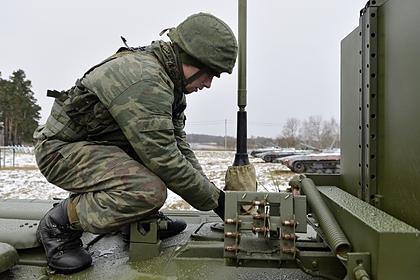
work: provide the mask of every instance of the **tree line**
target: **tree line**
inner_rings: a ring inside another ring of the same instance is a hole
[[[312,149],[327,149],[338,148],[340,145],[340,132],[339,123],[333,118],[325,120],[320,116],[311,116],[306,119],[302,120],[295,118],[288,118],[280,131],[278,136],[274,138],[266,137],[257,137],[251,136],[248,140],[248,150],[274,146],[289,148],[294,148],[303,149],[307,148]],[[222,147],[226,146],[227,149],[232,150],[236,150],[236,138],[228,136],[228,137],[197,134],[188,134],[187,137],[188,142],[193,143],[212,143],[217,146]]]
[[[36,104],[36,100],[31,89],[32,85],[30,80],[27,79],[23,70],[17,70],[7,79],[3,79],[0,72],[0,137],[3,133],[3,139],[0,139],[0,143],[4,145],[20,145],[32,143],[32,139],[33,133],[37,126],[40,118],[40,113],[41,107]]]
[[[276,139],[276,145],[283,147],[296,147],[303,148],[303,147],[319,149],[331,149],[340,147],[340,127],[338,122],[333,118],[324,121],[321,116],[310,116],[306,119],[302,120],[295,118],[290,118],[285,122],[281,134]]]

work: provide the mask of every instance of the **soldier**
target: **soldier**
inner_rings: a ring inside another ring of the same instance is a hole
[[[81,236],[83,231],[94,233],[104,233],[116,231],[124,225],[155,215],[165,202],[168,188],[175,192],[198,210],[214,210],[223,220],[224,214],[224,193],[209,181],[188,144],[184,130],[186,101],[185,94],[211,87],[212,79],[224,72],[231,73],[237,57],[237,42],[231,29],[221,20],[210,14],[200,13],[189,17],[175,28],[166,29],[171,42],[155,41],[146,47],[135,48],[125,47],[101,63],[93,67],[68,91],[48,91],[49,95],[56,98],[50,115],[45,125],[38,128],[33,137],[37,140],[35,151],[38,167],[48,181],[72,193],[70,197],[55,205],[41,220],[36,235],[45,248],[49,267],[60,273],[73,273],[91,265],[91,255],[82,247]],[[186,228],[185,222],[164,217],[168,222],[168,230],[160,232],[161,238],[175,235]]]

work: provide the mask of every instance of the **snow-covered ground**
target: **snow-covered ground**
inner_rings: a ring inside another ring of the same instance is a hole
[[[0,169],[0,198],[44,199],[61,198],[67,197],[68,193],[53,185],[47,182],[36,167],[36,163],[33,154],[27,154],[17,153],[15,159],[15,168]],[[265,163],[263,160],[250,157],[250,161],[255,167],[257,175],[258,191],[273,191],[284,190],[287,188],[289,179],[294,175],[287,167],[277,163]],[[225,184],[225,174],[227,169],[232,163],[234,158],[235,152],[227,151],[196,151],[196,155],[205,172],[209,179],[222,189]],[[172,209],[190,209],[191,207],[177,195],[169,191],[167,200],[164,207]],[[10,156],[6,156],[6,167],[11,165]]]

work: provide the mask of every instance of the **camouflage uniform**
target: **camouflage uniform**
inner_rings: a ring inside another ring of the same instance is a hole
[[[51,113],[45,125],[38,128],[34,135],[36,141],[35,154],[39,168],[48,181],[72,193],[80,225],[83,230],[96,233],[113,231],[124,224],[140,219],[161,207],[166,199],[167,187],[179,195],[194,207],[200,210],[210,210],[216,208],[219,191],[205,176],[194,154],[186,141],[186,135],[184,131],[185,117],[183,112],[186,106],[185,96],[182,92],[181,75],[176,57],[171,44],[161,41],[156,41],[144,49],[130,50],[122,50],[90,70],[78,81],[74,87],[55,100]]]

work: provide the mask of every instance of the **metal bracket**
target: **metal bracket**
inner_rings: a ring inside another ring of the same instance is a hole
[[[359,185],[361,189],[360,195],[363,200],[369,202],[373,203],[374,196],[377,192],[377,146],[378,132],[377,125],[378,114],[377,110],[378,98],[378,67],[377,63],[378,59],[378,30],[377,26],[378,10],[377,6],[367,6],[360,18],[360,33],[362,45],[359,53],[361,57],[360,82],[359,93],[360,91],[359,104],[359,130],[360,134],[359,141],[359,166],[360,170]]]
[[[295,208],[301,208],[298,206],[306,205],[305,197],[301,196],[295,201],[294,196],[290,193],[283,192],[279,193],[247,192],[226,192],[224,236],[224,256],[227,260],[236,265],[249,266],[259,266],[259,262],[266,264],[273,261],[273,266],[280,266],[282,260],[295,260],[296,251],[296,239],[297,225],[301,223],[305,224],[306,229],[306,220],[305,215],[295,215]]]
[[[161,249],[161,241],[158,236],[158,230],[167,226],[166,221],[162,221],[159,219],[149,219],[151,220],[137,222],[130,224],[130,235],[129,256],[131,261],[138,260],[143,260],[158,256],[159,256]]]

